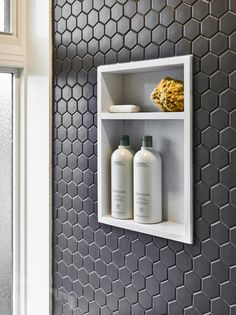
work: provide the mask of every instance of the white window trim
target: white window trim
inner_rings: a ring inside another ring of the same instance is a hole
[[[13,236],[14,240],[13,287],[14,292],[13,301],[13,315],[50,315],[52,311],[51,302],[52,273],[51,268],[51,221],[52,210],[51,201],[51,152],[52,100],[52,44],[51,17],[52,5],[51,0],[29,0],[17,0],[18,6],[15,12],[18,18],[16,26],[13,25],[13,35],[0,34],[0,68],[15,73],[15,94],[14,103],[15,107],[14,126],[14,165],[15,176],[13,185],[15,193],[13,197],[15,212],[13,221],[14,229]]]
[[[1,66],[20,67],[25,66],[26,56],[27,34],[26,29],[27,31],[27,0],[12,0],[12,10],[11,14],[12,22],[12,34],[8,34],[0,33],[0,62]]]

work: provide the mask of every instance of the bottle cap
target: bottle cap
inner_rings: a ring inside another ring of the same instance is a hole
[[[142,145],[142,147],[152,147],[152,136],[150,136],[146,135],[148,136],[143,136]]]
[[[120,138],[120,145],[123,146],[129,146],[129,136],[127,135],[121,135]]]

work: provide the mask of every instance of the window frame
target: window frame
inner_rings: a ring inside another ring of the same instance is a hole
[[[0,33],[0,71],[14,73],[13,100],[14,111],[13,122],[13,173],[13,291],[13,315],[49,315],[52,311],[51,295],[52,279],[52,246],[51,237],[52,220],[51,165],[52,155],[51,151],[52,133],[52,35],[51,25],[52,0],[15,0],[15,8],[13,8],[13,17],[17,23],[12,24],[12,34]],[[39,52],[40,62],[35,55],[35,51]],[[40,155],[36,149],[36,142],[40,148]],[[37,199],[39,191],[41,198],[39,203]],[[40,303],[37,302],[40,295]],[[37,163],[40,167],[36,167]]]
[[[11,90],[12,96],[12,156],[12,254],[13,260],[12,258],[13,275],[12,279],[13,297],[12,301],[13,301],[12,309],[14,315],[19,315],[15,312],[16,304],[19,304],[18,298],[14,298],[17,296],[19,297],[18,287],[20,283],[19,276],[23,270],[20,269],[19,258],[20,239],[19,236],[20,228],[18,223],[20,220],[19,204],[20,188],[18,181],[19,181],[20,165],[19,163],[20,159],[20,153],[19,149],[20,143],[20,133],[19,125],[20,127],[19,104],[20,104],[19,99],[20,95],[19,84],[19,76],[20,74],[19,69],[6,67],[5,68],[0,66],[0,73],[7,73],[12,75],[12,92]]]
[[[8,33],[0,32],[0,65],[8,67],[20,67],[25,66],[26,56],[27,24],[27,0],[12,0],[11,9],[12,10],[11,15],[11,24],[12,32]]]

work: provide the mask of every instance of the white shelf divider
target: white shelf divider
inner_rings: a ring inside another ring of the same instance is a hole
[[[193,236],[192,165],[192,55],[183,56],[102,66],[98,67],[98,193],[98,222],[143,233],[191,244],[193,240]],[[163,164],[163,221],[157,224],[143,224],[137,223],[133,220],[120,220],[111,217],[110,161],[112,152],[117,148],[120,134],[130,134],[132,147],[137,151],[140,147],[142,135],[148,134],[153,136],[154,149],[161,153]],[[149,98],[150,94],[161,79],[168,76],[184,81],[184,112],[157,112]],[[141,106],[141,112],[135,113],[109,113],[109,106],[117,104],[136,104]]]
[[[109,113],[105,112],[107,113],[101,113],[101,119],[104,120],[183,120],[184,118],[185,113],[183,112],[148,112],[128,113]]]

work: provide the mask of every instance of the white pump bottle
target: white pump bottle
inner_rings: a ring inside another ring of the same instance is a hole
[[[130,147],[129,142],[129,136],[123,134],[120,138],[120,144],[117,150],[114,151],[111,158],[111,213],[112,217],[119,219],[128,219],[133,218],[133,158],[134,154]]]
[[[162,219],[162,165],[161,158],[160,154],[153,150],[152,143],[152,136],[144,136],[143,139],[141,150],[136,153],[134,157],[134,220],[139,223],[143,223],[147,224],[160,222]]]

